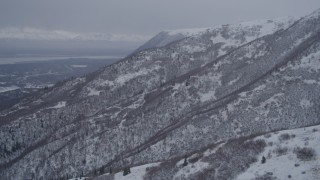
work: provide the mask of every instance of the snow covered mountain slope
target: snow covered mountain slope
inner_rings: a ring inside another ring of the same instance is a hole
[[[85,175],[94,176],[110,168],[121,169],[180,157],[206,148],[211,144],[218,144],[229,140],[260,133],[319,124],[320,110],[320,61],[320,10],[277,31],[261,36],[261,26],[251,25],[248,31],[233,29],[228,26],[222,26],[220,30],[214,30],[182,39],[162,47],[145,50],[126,58],[115,64],[104,68],[85,77],[73,79],[58,84],[27,99],[8,110],[0,113],[0,177],[11,177],[15,179],[48,177],[57,178]],[[263,151],[261,141],[254,141],[241,147],[239,152],[240,143],[230,144],[228,152],[240,153],[245,159],[232,158],[230,153],[222,154],[221,161],[228,155],[235,166],[233,173],[221,170],[220,176],[229,179],[244,171],[253,162],[252,158]],[[217,162],[208,173],[212,175],[221,168]],[[161,179],[161,172],[154,171],[154,179]],[[249,154],[244,150],[247,146],[254,147],[248,152],[253,156],[243,156]],[[207,166],[207,164],[200,164],[198,168]],[[182,170],[177,177],[186,173]],[[168,170],[175,174],[175,168]]]
[[[283,131],[267,134],[264,136],[258,137],[255,139],[261,139],[265,141],[267,145],[263,152],[259,155],[258,159],[262,161],[262,157],[266,157],[266,162],[262,164],[259,160],[253,164],[243,173],[235,178],[239,180],[244,180],[253,179],[259,177],[272,177],[274,179],[285,179],[290,178],[299,180],[310,179],[319,179],[320,175],[320,125],[297,129]]]
[[[244,180],[267,179],[281,180],[290,178],[298,180],[313,179],[318,179],[320,176],[320,125],[303,128],[272,132],[261,135],[255,135],[247,137],[236,138],[220,144],[189,154],[186,159],[187,165],[183,165],[185,158],[181,157],[167,160],[159,163],[147,164],[131,168],[131,174],[124,176],[122,172],[111,174],[107,173],[96,178],[96,180],[103,179],[112,179],[116,180],[121,179],[126,180],[161,179],[172,179],[176,180],[193,179],[229,179]],[[266,159],[264,163],[261,162],[264,156]],[[237,174],[245,169],[245,171],[237,175]]]

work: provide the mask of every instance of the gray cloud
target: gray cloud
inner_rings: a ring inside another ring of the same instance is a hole
[[[320,0],[1,0],[0,5],[0,28],[8,28],[8,27],[21,28],[28,27],[51,30],[59,30],[88,33],[89,32],[130,34],[153,35],[162,30],[167,29],[208,27],[220,24],[236,23],[244,21],[259,19],[269,19],[284,16],[302,16],[310,13],[320,7]]]

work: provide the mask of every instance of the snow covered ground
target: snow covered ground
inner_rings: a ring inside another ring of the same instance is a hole
[[[117,172],[114,176],[114,180],[143,180],[143,176],[145,175],[146,171],[147,168],[156,166],[160,163],[150,163],[152,164],[148,164],[131,168],[131,173],[125,176],[123,176],[123,172],[122,171],[118,173]]]
[[[285,179],[304,180],[320,180],[320,125],[310,127],[280,131],[256,137],[254,140],[262,139],[268,144],[264,151],[260,154],[256,163],[251,164],[249,168],[243,173],[238,175],[235,179],[240,180],[268,179],[281,180]],[[190,163],[186,166],[183,166],[184,158],[177,162],[176,166],[179,167],[174,176],[173,179],[188,179],[194,174],[203,171],[210,167],[209,163],[202,161],[202,159],[216,152],[220,148],[226,144],[222,143],[214,149],[205,151],[200,160],[194,163]],[[146,173],[146,168],[157,166],[161,163],[151,163],[153,164],[148,164],[131,168],[131,174],[124,176],[122,171],[114,174],[114,180],[143,180]],[[263,155],[266,159],[266,163],[261,162]],[[191,159],[199,155],[195,154],[187,158]],[[108,173],[102,176],[109,176]]]
[[[119,173],[114,174],[113,179],[112,176],[108,173],[104,174],[95,178],[96,179],[100,180],[105,179],[110,179],[110,178],[114,180],[143,180],[146,173],[147,168],[158,166],[161,163],[149,163],[151,164],[147,164],[130,168],[131,173],[125,176],[123,176],[123,171],[117,172]],[[76,178],[72,179],[74,180]]]
[[[189,176],[196,173],[201,171],[209,166],[209,163],[205,162],[199,161],[191,165],[187,166],[183,166],[184,158],[177,163],[177,166],[183,167],[182,168],[175,174],[174,179],[184,179],[184,178],[188,179]]]
[[[255,139],[264,139],[268,145],[265,150],[261,155],[260,153],[259,161],[251,165],[249,169],[243,173],[239,175],[236,179],[241,180],[247,180],[254,179],[258,177],[272,178],[279,179],[288,179],[303,180],[320,179],[320,126],[312,126],[312,127],[289,130],[281,131],[280,132],[258,137]],[[266,159],[266,162],[262,164],[261,161],[263,155]],[[303,147],[305,151],[303,151]]]
[[[96,96],[100,95],[100,91],[96,91],[98,90],[92,88],[88,88],[89,91],[88,96]]]
[[[81,177],[77,178],[72,178],[68,180],[86,180],[86,178],[84,177],[79,178]]]

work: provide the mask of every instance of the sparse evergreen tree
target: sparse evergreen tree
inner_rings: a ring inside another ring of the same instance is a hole
[[[261,162],[263,165],[266,161],[266,159],[263,155]]]
[[[128,168],[124,168],[123,175],[124,176],[125,176],[131,173],[130,168],[131,167],[126,167]]]
[[[102,166],[100,169],[100,174],[104,174],[104,168]]]
[[[187,161],[187,157],[186,155],[184,161],[183,166],[187,166],[188,165]]]

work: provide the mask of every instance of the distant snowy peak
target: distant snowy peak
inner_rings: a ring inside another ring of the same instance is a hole
[[[116,42],[120,41],[131,42],[143,42],[149,39],[150,37],[145,35],[131,34],[109,33],[85,33],[75,32],[60,30],[47,30],[35,28],[30,28],[0,28],[0,40],[8,39],[21,40],[56,40],[60,41],[63,40],[86,41],[107,41]]]
[[[297,20],[297,18],[291,17],[283,17],[270,20],[260,20],[244,22],[239,24],[225,25],[219,25],[211,27],[205,28],[196,28],[186,29],[168,30],[162,31],[136,50],[136,52],[147,49],[152,48],[165,46],[173,42],[183,39],[187,37],[196,36],[200,36],[207,33],[213,33],[218,32],[222,33],[226,31],[232,32],[247,31],[254,31],[254,36],[248,40],[253,40],[252,38],[255,38],[271,34],[281,29],[287,28]]]
[[[135,52],[137,52],[145,50],[150,48],[161,47],[162,47],[171,43],[175,41],[180,40],[186,37],[185,35],[177,33],[175,34],[170,35],[170,33],[165,31],[164,31],[162,32],[161,32],[152,38],[144,44],[138,48]]]

